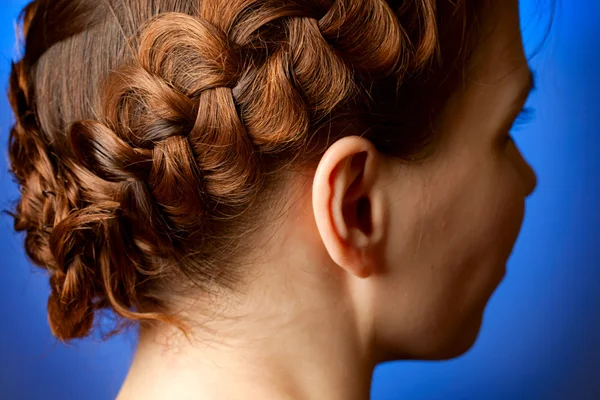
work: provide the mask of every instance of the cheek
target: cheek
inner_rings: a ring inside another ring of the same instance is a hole
[[[470,173],[464,175],[465,179],[456,182],[454,188],[461,187],[460,193],[449,190],[446,198],[454,200],[440,213],[436,213],[436,218],[445,221],[445,229],[432,232],[438,249],[430,249],[433,256],[430,261],[438,266],[437,273],[443,275],[445,282],[440,284],[444,297],[453,299],[465,311],[485,305],[505,274],[505,267],[519,232],[524,215],[524,200],[519,180],[513,169],[508,167],[501,158],[494,162],[482,163]]]
[[[401,243],[392,247],[389,252],[388,262],[394,265],[390,270],[392,274],[387,282],[388,304],[395,304],[393,311],[397,324],[395,332],[418,348],[422,357],[429,349],[434,354],[457,351],[458,347],[468,349],[470,344],[477,336],[481,316],[490,297],[504,276],[506,263],[518,234],[523,216],[523,196],[514,172],[499,161],[495,163],[488,160],[487,164],[472,164],[460,170],[456,169],[438,185],[430,188],[421,201],[415,201],[415,212],[409,220],[408,229],[404,215],[404,230],[395,237]],[[474,327],[472,334],[464,335],[470,325]],[[402,321],[412,321],[408,325]]]
[[[473,196],[471,206],[474,211],[472,221],[475,233],[471,238],[478,246],[482,256],[487,256],[490,261],[505,263],[511,252],[520,230],[524,215],[524,198],[521,180],[514,168],[510,166],[507,160],[502,159],[489,168],[489,173],[483,174],[476,180],[477,186],[472,188],[473,192],[479,192],[481,196]]]
[[[456,179],[447,181],[436,196],[441,199],[438,207],[433,208],[429,218],[444,229],[433,229],[431,234],[438,245],[438,253],[445,254],[444,259],[439,259],[440,263],[456,264],[457,269],[471,264],[471,268],[492,264],[504,264],[509,256],[521,226],[524,212],[524,199],[521,181],[516,171],[504,157],[483,159],[467,167],[455,174]]]

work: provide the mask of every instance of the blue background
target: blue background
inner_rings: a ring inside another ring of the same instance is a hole
[[[492,299],[486,313],[481,334],[474,348],[460,359],[444,362],[396,362],[378,366],[374,378],[373,399],[528,399],[600,399],[600,197],[598,187],[600,172],[600,140],[596,130],[600,123],[600,3],[596,0],[568,0],[558,3],[552,31],[531,62],[537,73],[538,88],[528,103],[538,111],[536,120],[516,133],[517,142],[538,173],[539,183],[536,193],[530,198],[523,230],[508,266],[507,276]],[[128,368],[135,342],[133,335],[124,335],[103,343],[96,337],[67,347],[52,339],[46,321],[47,277],[27,262],[22,249],[22,238],[13,232],[11,218],[2,215],[0,219],[0,399],[114,399]],[[13,21],[25,0],[2,0],[0,15],[0,80],[6,89],[9,61],[15,54]],[[540,43],[550,15],[549,8],[537,0],[522,0],[522,22],[527,50],[532,55]],[[7,172],[6,146],[11,116],[5,97],[0,97],[0,209],[7,209],[18,193]]]

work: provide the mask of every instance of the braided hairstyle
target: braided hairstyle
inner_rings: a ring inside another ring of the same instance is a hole
[[[251,249],[251,234],[269,213],[286,170],[318,159],[332,141],[348,134],[364,134],[381,150],[410,160],[434,142],[430,123],[459,77],[466,58],[465,40],[453,41],[444,38],[465,38],[465,26],[475,26],[469,12],[475,6],[447,0],[122,0],[35,0],[25,7],[21,15],[24,56],[11,66],[9,97],[16,119],[10,134],[9,153],[12,172],[20,186],[22,195],[14,211],[15,230],[26,232],[25,250],[33,262],[49,271],[51,290],[47,312],[53,334],[63,341],[87,336],[98,311],[111,310],[120,317],[111,334],[134,322],[150,323],[161,321],[186,326],[174,315],[173,294],[192,287],[207,294],[223,289],[234,290],[244,279],[240,265]]]

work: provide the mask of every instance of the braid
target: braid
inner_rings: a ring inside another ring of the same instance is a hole
[[[132,321],[165,321],[185,329],[185,324],[174,317],[171,294],[179,287],[208,293],[223,288],[234,290],[244,279],[235,261],[250,252],[250,236],[270,213],[262,205],[274,192],[285,168],[297,160],[310,161],[320,156],[332,139],[376,127],[358,117],[377,102],[396,104],[394,97],[372,97],[391,81],[395,90],[405,77],[416,76],[437,51],[436,1],[402,2],[395,12],[389,0],[202,0],[197,2],[132,0],[126,5],[110,0],[35,0],[25,8],[21,26],[26,40],[24,57],[12,66],[9,97],[17,120],[10,133],[9,153],[12,170],[23,192],[15,213],[15,230],[26,232],[25,247],[32,261],[50,271],[49,323],[55,335],[64,340],[86,336],[92,328],[96,312],[107,308],[124,318],[113,333]],[[57,80],[52,74],[62,68],[79,73],[82,83],[65,73]],[[392,141],[372,133],[373,140],[388,144]],[[416,140],[402,135],[407,150]]]

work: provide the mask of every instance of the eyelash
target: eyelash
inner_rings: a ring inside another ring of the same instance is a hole
[[[506,138],[507,143],[513,141],[512,134],[530,123],[535,119],[536,110],[532,107],[524,107],[515,120],[511,128],[509,133]]]
[[[521,112],[517,117],[513,125],[513,129],[516,128],[520,128],[530,123],[535,119],[535,115],[536,111],[533,107],[524,107]]]

